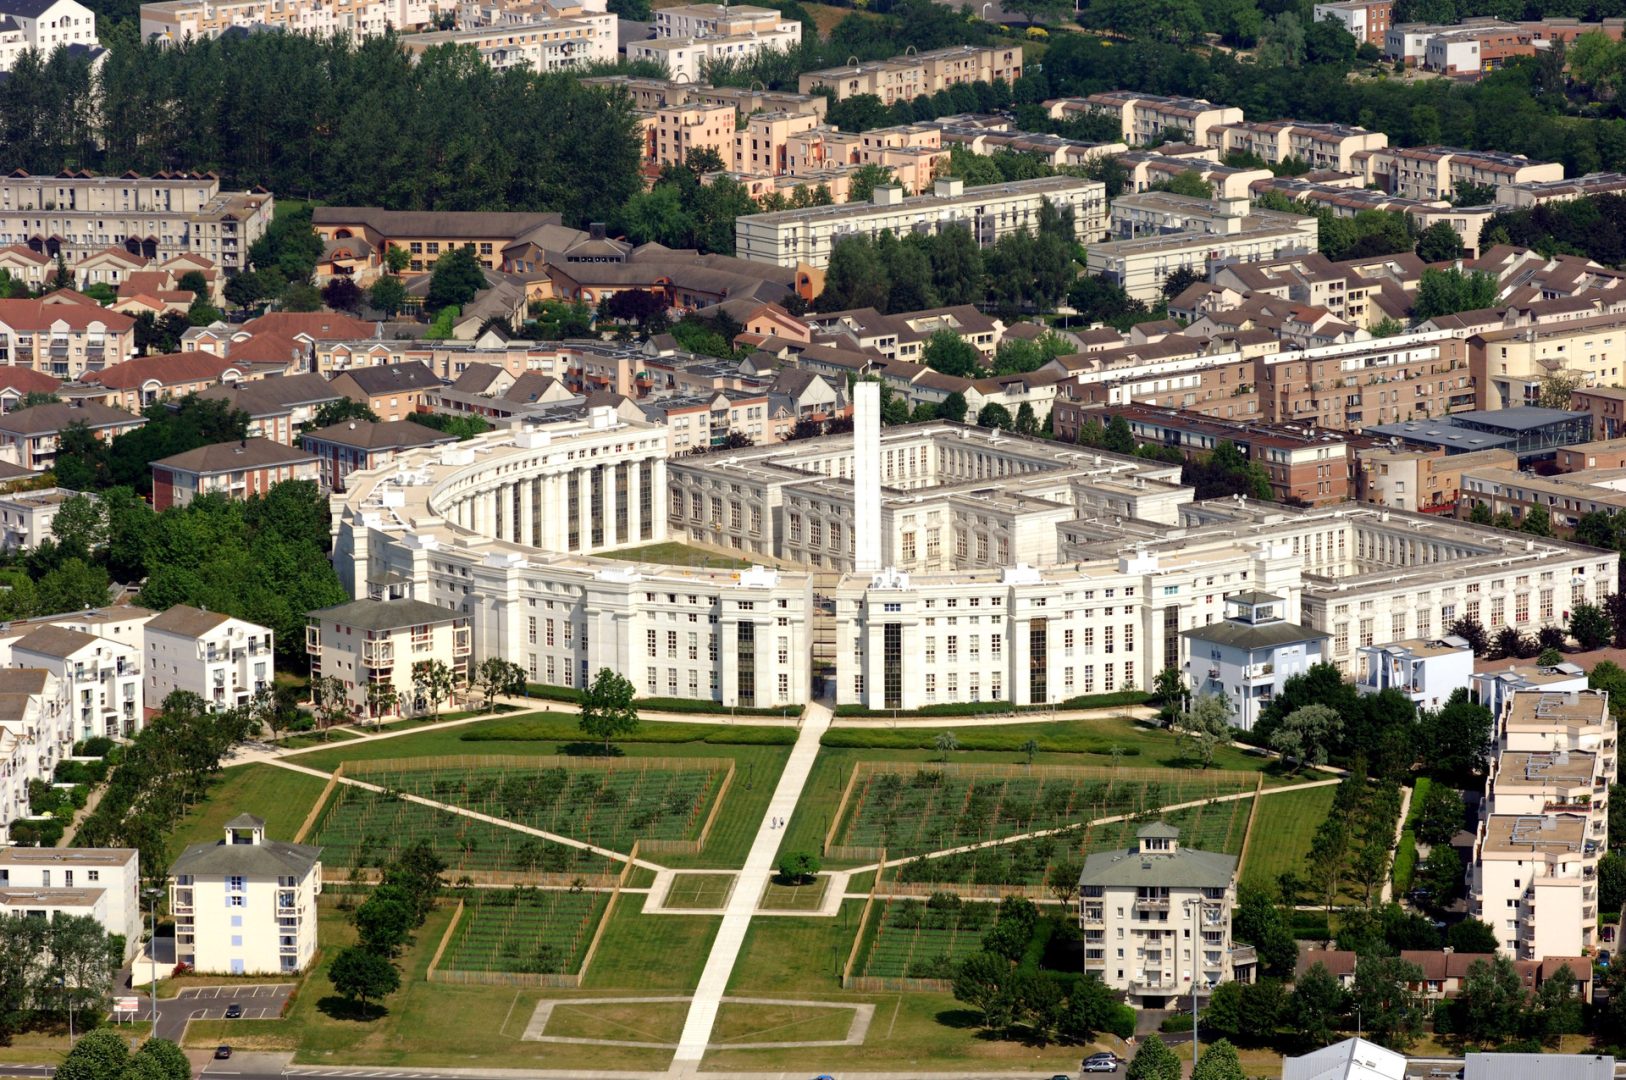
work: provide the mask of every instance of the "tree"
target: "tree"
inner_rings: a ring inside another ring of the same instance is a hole
[[[1521,531],[1538,536],[1548,537],[1552,536],[1551,519],[1550,514],[1545,507],[1538,504],[1530,507],[1528,511],[1524,514],[1519,526]]]
[[[311,429],[317,430],[354,420],[359,420],[376,423],[380,419],[365,402],[346,397],[342,397],[332,401],[325,402],[317,408],[310,423]]]
[[[1458,953],[1468,954],[1495,953],[1500,946],[1493,929],[1486,923],[1476,918],[1469,917],[1451,926],[1446,935],[1445,944]]]
[[[1038,19],[1046,20],[1057,19],[1072,13],[1073,7],[1069,0],[1012,0],[1004,6],[1009,10],[1015,11],[1025,16],[1030,26]]]
[[[1211,994],[1207,1005],[1202,1012],[1202,1027],[1211,1035],[1217,1035],[1227,1039],[1237,1037],[1241,1031],[1240,1020],[1243,984],[1233,981],[1226,981],[1215,988]]]
[[[1177,734],[1180,745],[1206,769],[1212,762],[1214,752],[1221,743],[1230,739],[1233,734],[1231,723],[1231,702],[1222,694],[1200,694],[1192,699],[1190,706],[1180,718]]]
[[[1008,430],[1012,427],[1013,421],[1010,413],[1004,406],[996,402],[991,402],[984,405],[979,411],[976,421],[977,426],[985,428]]]
[[[1488,639],[1483,627],[1475,618],[1463,617],[1454,621],[1448,629],[1450,635],[1460,637],[1467,641],[1474,656],[1479,658],[1488,652]]]
[[[253,270],[243,270],[227,280],[223,288],[223,295],[226,302],[237,308],[250,308],[266,298],[268,291],[260,274]]]
[[[1326,763],[1329,749],[1338,739],[1342,731],[1342,719],[1335,710],[1327,706],[1314,704],[1302,707],[1284,717],[1270,736],[1270,746],[1297,769],[1307,765],[1321,765]]]
[[[397,886],[380,886],[362,903],[356,908],[353,916],[361,947],[387,958],[394,957],[409,940],[415,921],[414,905]]]
[[[1189,267],[1181,266],[1171,271],[1165,278],[1161,288],[1165,299],[1173,300],[1191,286],[1204,281],[1203,276]]]
[[[1488,308],[1495,303],[1500,288],[1494,276],[1480,272],[1466,274],[1455,268],[1447,270],[1425,269],[1421,275],[1413,312],[1417,319],[1427,319],[1468,310]]]
[[[368,682],[366,689],[367,716],[376,720],[396,714],[399,705],[400,693],[392,683],[384,682]]]
[[[1191,1080],[1246,1080],[1246,1075],[1240,1063],[1235,1047],[1226,1039],[1221,1039],[1204,1048],[1200,1057],[1191,1075]]]
[[[938,733],[934,738],[934,746],[946,762],[947,756],[959,747],[959,742],[954,732],[946,730]]]
[[[321,289],[322,300],[325,305],[334,310],[354,313],[359,311],[365,294],[361,288],[352,278],[342,275],[335,275]],[[379,280],[394,280],[386,277]]]
[[[1357,966],[1351,995],[1352,1003],[1360,1011],[1367,1036],[1381,1045],[1396,1049],[1404,1049],[1414,1041],[1422,1029],[1423,1013],[1421,1002],[1408,987],[1421,983],[1423,973],[1417,966],[1396,957],[1371,954],[1362,956]]]
[[[1416,253],[1423,261],[1432,263],[1449,261],[1458,258],[1463,250],[1462,238],[1448,221],[1441,220],[1425,229],[1419,237]]]
[[[1443,843],[1433,847],[1414,873],[1414,884],[1428,896],[1428,905],[1436,910],[1446,908],[1465,891],[1464,869],[1461,856],[1451,845]]]
[[[427,709],[433,718],[438,718],[439,704],[451,695],[455,682],[453,672],[442,660],[424,660],[414,664],[412,674],[413,687],[418,699],[418,709]]]
[[[435,261],[425,302],[426,310],[437,312],[448,306],[464,307],[481,291],[487,287],[484,269],[476,258],[473,246],[465,245],[443,253]]]
[[[851,174],[849,181],[849,192],[847,202],[852,203],[862,203],[871,201],[875,188],[893,183],[893,173],[891,168],[871,163],[862,166]]]
[[[406,848],[395,861],[385,866],[381,886],[399,890],[399,895],[407,899],[413,907],[415,925],[421,926],[433,906],[442,886],[441,875],[447,866],[427,840],[419,839]]]
[[[972,1007],[979,1012],[983,1029],[1003,1032],[1009,1025],[1011,1018],[1011,1003],[1008,989],[1012,972],[1010,963],[1004,958],[985,951],[978,951],[967,956],[956,966],[952,987],[954,999]],[[1161,1077],[1157,1080],[1178,1080],[1178,1060],[1174,1059],[1176,1071],[1173,1077]]]
[[[1524,1019],[1526,1029],[1540,1039],[1552,1040],[1564,1034],[1579,1034],[1582,1030],[1584,1014],[1583,1003],[1574,989],[1575,975],[1568,965],[1562,965],[1544,981]]]
[[[1497,1044],[1514,1035],[1520,1027],[1525,996],[1520,977],[1509,958],[1497,954],[1488,959],[1475,960],[1469,967],[1455,1002],[1453,1019],[1456,1032],[1479,1044]]]
[[[1137,1049],[1126,1070],[1126,1080],[1181,1080],[1181,1062],[1156,1033],[1147,1037]]]
[[[1018,896],[1007,896],[1000,903],[994,925],[984,935],[982,941],[983,948],[1010,961],[1015,962],[1021,959],[1033,937],[1038,921],[1038,910],[1031,900]]]
[[[952,391],[938,406],[937,415],[941,419],[963,424],[968,407],[965,397],[960,391]]]
[[[1164,727],[1170,727],[1188,706],[1190,695],[1189,687],[1179,669],[1171,666],[1163,669],[1155,678],[1152,691],[1159,704],[1159,719]]]
[[[1046,882],[1052,895],[1063,903],[1069,903],[1078,890],[1080,877],[1083,867],[1082,861],[1073,856],[1065,855],[1057,858],[1051,865],[1047,873]]]
[[[1233,917],[1233,938],[1255,946],[1261,967],[1269,974],[1291,975],[1297,956],[1297,949],[1290,925],[1280,909],[1267,892],[1255,885],[1243,885],[1238,888],[1237,904]]]
[[[601,303],[600,308],[601,317],[624,323],[630,322],[636,324],[639,335],[645,337],[660,330],[666,325],[670,306],[665,296],[652,290],[630,289],[615,293]]]
[[[123,1037],[109,1027],[88,1032],[76,1042],[55,1071],[55,1075],[68,1080],[122,1080],[130,1062],[130,1055]]]
[[[392,962],[384,956],[365,948],[357,946],[343,949],[331,963],[328,974],[334,987],[344,998],[358,1006],[361,1016],[366,1017],[368,1001],[378,1001],[400,989],[400,975]]]
[[[1092,975],[1087,975],[1074,984],[1058,1029],[1061,1036],[1076,1045],[1085,1045],[1095,1040],[1096,1033],[1107,1028],[1120,1008],[1115,996],[1102,980]]]
[[[1213,185],[1202,178],[1201,173],[1194,169],[1190,169],[1176,175],[1165,181],[1159,181],[1152,186],[1152,190],[1159,190],[1201,199],[1211,199],[1213,195]],[[1173,295],[1166,292],[1165,295]]]
[[[981,368],[982,354],[953,329],[942,329],[933,333],[922,353],[922,361],[929,367],[946,375],[967,378],[979,378],[983,372]]]
[[[1584,376],[1578,372],[1559,370],[1543,374],[1540,380],[1536,404],[1541,407],[1562,410],[1571,410],[1573,393],[1584,386],[1585,382]],[[1539,508],[1545,511],[1545,507],[1537,505],[1532,507],[1532,511]]]
[[[1595,650],[1609,644],[1613,637],[1613,625],[1603,611],[1594,604],[1583,603],[1578,605],[1571,611],[1568,621],[1568,632],[1582,651]]]
[[[1485,761],[1490,751],[1491,733],[1494,719],[1487,708],[1470,700],[1466,689],[1458,687],[1441,708],[1422,715],[1421,732],[1423,743],[1429,747],[1428,759],[1431,771],[1437,776],[1466,781],[1483,773]],[[1439,786],[1430,790],[1431,798]],[[1456,794],[1446,789],[1454,800]],[[1460,817],[1460,804],[1456,810]]]
[[[1417,812],[1415,829],[1418,839],[1427,845],[1447,844],[1463,827],[1465,812],[1461,792],[1443,783],[1435,783],[1430,785]]]
[[[1610,851],[1601,857],[1598,864],[1599,902],[1599,911],[1610,912],[1621,910],[1622,905],[1626,900],[1626,856],[1617,851]]]
[[[1105,426],[1102,448],[1115,453],[1129,455],[1135,453],[1136,445],[1134,437],[1126,419],[1118,415],[1114,415]]]
[[[374,282],[367,292],[367,302],[384,314],[385,319],[392,319],[406,308],[406,287],[399,278],[385,276]],[[389,250],[399,250],[393,247]]]
[[[817,876],[821,867],[820,860],[817,854],[806,850],[787,851],[781,858],[779,864],[779,873],[782,879],[791,884],[798,885],[811,883]]]
[[[1294,990],[1287,1008],[1288,1021],[1300,1034],[1308,1047],[1318,1047],[1331,1041],[1339,1017],[1346,1011],[1348,996],[1342,984],[1318,961],[1295,980]]]
[[[124,1080],[191,1080],[192,1072],[191,1064],[184,1051],[175,1043],[166,1039],[153,1037],[144,1042],[131,1058]]]
[[[23,1029],[32,1012],[34,989],[41,975],[47,925],[46,921],[20,914],[0,914],[0,1045],[9,1045],[13,1036]]]
[[[611,739],[629,736],[639,728],[638,711],[634,703],[635,693],[632,683],[609,667],[600,669],[589,688],[584,693],[580,707],[579,726],[582,732],[590,737],[603,740],[606,756],[610,753]]]
[[[484,710],[491,711],[498,696],[523,696],[526,692],[526,672],[517,663],[493,656],[481,662],[476,671],[475,684],[484,696]]]

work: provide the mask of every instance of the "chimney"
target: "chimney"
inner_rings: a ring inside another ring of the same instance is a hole
[[[895,206],[901,204],[903,197],[903,190],[901,186],[893,184],[875,186],[872,195],[872,204],[878,206]]]
[[[934,186],[934,195],[939,198],[956,198],[963,195],[964,185],[963,179],[948,177],[936,179]]]
[[[604,240],[606,236],[606,225],[601,222],[590,223],[589,230],[589,235],[591,240]]]

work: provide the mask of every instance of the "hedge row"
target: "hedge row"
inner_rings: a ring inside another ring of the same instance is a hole
[[[1027,705],[1015,706],[1003,701],[942,703],[908,711],[902,710],[874,709],[858,705],[838,705],[834,711],[836,717],[866,718],[953,717],[962,716],[1045,713],[1057,710],[1080,710],[1144,705],[1153,699],[1153,695],[1139,690],[1126,690],[1112,693],[1072,697],[1055,705]]]
[[[651,697],[634,699],[634,706],[641,710],[727,716],[800,717],[804,708],[800,705],[792,705],[779,708],[731,708],[712,701],[662,697]],[[532,683],[527,685],[527,696],[548,700],[580,705],[585,693],[578,688]]]
[[[1110,755],[1114,744],[1112,739],[1088,730],[1049,732],[1035,735],[1028,732],[1014,732],[998,728],[955,729],[957,750],[969,751],[1023,752],[1025,743],[1031,738],[1040,752]],[[939,732],[927,729],[855,728],[832,728],[820,739],[823,746],[834,748],[872,749],[934,750]],[[1137,747],[1119,747],[1123,757],[1138,757],[1142,750]]]
[[[794,745],[797,729],[786,727],[673,723],[643,723],[633,736],[623,742],[671,744],[700,742],[715,745]],[[481,742],[506,741],[535,742],[577,742],[585,739],[574,717],[560,714],[532,714],[527,716],[484,722],[465,728],[460,735],[460,741]]]

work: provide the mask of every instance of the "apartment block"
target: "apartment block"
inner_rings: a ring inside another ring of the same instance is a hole
[[[1249,590],[1224,596],[1225,617],[1219,621],[1181,632],[1183,659],[1193,693],[1223,696],[1231,705],[1231,722],[1243,730],[1251,730],[1270,701],[1281,692],[1287,680],[1324,661],[1329,633],[1292,622],[1285,616],[1290,606],[1287,597],[1259,590]]]
[[[644,128],[645,147],[644,156],[646,162],[655,167],[683,164],[690,153],[698,149],[709,149],[717,154],[725,169],[737,167],[736,160],[739,137],[735,129],[736,111],[732,105],[707,105],[692,103],[663,107],[650,116]]]
[[[1127,995],[1129,1003],[1141,1008],[1176,1008],[1180,998],[1231,980],[1242,957],[1232,956],[1231,923],[1236,891],[1237,857],[1182,846],[1178,829],[1158,820],[1138,827],[1133,844],[1126,850],[1098,852],[1087,857],[1079,879],[1080,928],[1084,946],[1084,971]]]
[[[100,307],[90,300],[54,300],[49,297],[38,300],[0,300],[0,364],[25,367],[60,380],[81,378],[86,373],[122,363],[134,356],[134,318]]]
[[[1496,933],[1501,953],[1517,960],[1540,960],[1550,956],[1577,956],[1589,953],[1598,943],[1597,861],[1607,848],[1608,792],[1616,777],[1616,724],[1609,711],[1607,693],[1599,691],[1525,691],[1511,694],[1498,718],[1490,770],[1475,835],[1469,878],[1469,912],[1488,923]]]
[[[1363,447],[1357,451],[1356,499],[1372,504],[1427,513],[1453,513],[1461,497],[1463,472],[1480,468],[1517,468],[1517,455],[1510,449],[1492,449],[1451,454],[1442,449],[1398,449],[1384,444]]]
[[[502,269],[507,250],[531,246],[560,250],[585,236],[581,231],[562,227],[559,213],[501,212],[440,212],[394,211],[371,207],[316,207],[313,211],[313,228],[326,243],[360,238],[379,254],[390,247],[404,248],[410,255],[409,270],[415,273],[430,270],[441,253],[472,246],[479,261],[489,269]],[[345,335],[351,337],[373,336],[373,324],[361,324],[367,328]]]
[[[1515,209],[1525,209],[1549,203],[1566,201],[1596,195],[1626,191],[1626,173],[1590,173],[1579,177],[1564,179],[1499,184],[1496,201],[1498,205]]]
[[[153,461],[151,465],[153,484],[152,506],[159,512],[173,506],[186,506],[201,495],[218,494],[230,500],[243,500],[266,494],[275,484],[290,480],[318,481],[321,463],[314,455],[285,444],[261,438],[254,438],[208,445]]]
[[[434,24],[437,8],[431,0],[164,0],[140,5],[141,39],[177,43],[190,39],[215,38],[233,29],[275,28],[292,32],[327,36],[342,33],[361,38],[420,29]]]
[[[153,617],[144,627],[147,700],[158,704],[176,690],[189,691],[204,699],[212,709],[227,709],[248,705],[256,694],[269,688],[274,675],[272,630],[238,618],[185,605],[176,605]]]
[[[54,677],[44,669],[0,668],[0,829],[7,829],[13,820],[30,815],[29,782],[33,780],[52,781],[56,764],[71,754],[75,736],[67,703],[63,701]],[[20,850],[0,847],[0,860],[8,850]],[[5,881],[1,869],[0,882]]]
[[[72,264],[109,247],[118,246],[149,259],[164,259],[183,254],[200,255],[226,271],[246,268],[248,247],[269,227],[275,205],[272,195],[262,189],[239,192],[221,192],[218,179],[211,175],[173,173],[148,177],[132,176],[111,177],[71,171],[51,176],[16,173],[0,178],[0,247],[16,244]]]
[[[1377,693],[1387,690],[1394,690],[1407,696],[1421,709],[1436,710],[1446,703],[1454,690],[1467,686],[1473,674],[1474,655],[1467,641],[1453,634],[1436,639],[1410,639],[1382,645],[1365,645],[1360,648],[1355,686],[1361,693]]]
[[[1241,122],[1209,126],[1206,133],[1206,144],[1225,154],[1240,152],[1254,154],[1271,165],[1291,160],[1301,161],[1317,170],[1353,171],[1356,153],[1385,149],[1388,145],[1387,133],[1348,125],[1280,120],[1268,122]],[[1389,7],[1389,0],[1381,0],[1383,8]]]
[[[0,3],[0,71],[10,72],[23,52],[31,50],[48,59],[57,48],[77,47],[100,52],[95,26],[95,12],[74,0],[6,0]]]
[[[1370,42],[1381,47],[1392,21],[1393,0],[1338,0],[1331,3],[1316,3],[1313,8],[1313,20],[1318,23],[1328,20],[1335,21],[1352,35],[1361,44]]]
[[[56,679],[72,709],[71,721],[75,741],[101,736],[119,739],[131,738],[144,720],[139,646],[56,624],[46,624],[24,634],[10,644],[11,665],[22,668],[44,668]]]
[[[1310,424],[1357,432],[1375,425],[1423,417],[1436,417],[1475,408],[1476,388],[1467,344],[1441,330],[1359,341],[1261,357],[1256,362],[1261,410],[1266,419]]]
[[[655,11],[655,38],[626,43],[627,60],[648,60],[663,66],[671,79],[705,83],[709,66],[719,63],[744,63],[764,52],[784,52],[800,47],[803,27],[799,21],[785,18],[777,10],[746,5],[690,4]]]
[[[143,911],[140,901],[139,852],[129,848],[62,848],[0,847],[0,915],[32,915],[41,909],[93,915],[108,933],[123,936],[126,960],[135,953],[143,936]]]
[[[833,91],[836,101],[864,94],[876,96],[886,105],[936,93],[957,84],[1001,81],[1012,83],[1023,74],[1023,52],[1019,46],[998,45],[989,47],[959,46],[895,57],[890,59],[804,73],[799,77],[798,90],[804,94],[811,94],[821,87]]]
[[[94,403],[72,404],[51,403],[32,406],[0,415],[0,460],[37,472],[49,469],[55,462],[62,432],[71,425],[84,424],[95,437],[107,441],[122,433],[141,427],[146,421],[144,417]]]
[[[1132,146],[1153,145],[1165,141],[1165,133],[1178,133],[1182,141],[1201,146],[1210,145],[1209,132],[1214,125],[1242,123],[1245,117],[1240,107],[1219,106],[1203,99],[1180,98],[1140,94],[1133,91],[1121,90],[1101,93],[1082,98],[1064,98],[1047,101],[1045,105],[1052,119],[1063,119],[1072,115],[1110,116],[1120,121],[1123,142]]]
[[[515,68],[546,73],[577,68],[588,64],[613,63],[617,54],[616,17],[608,13],[584,13],[566,18],[540,16],[529,21],[410,34],[399,39],[410,56],[419,57],[428,49],[444,46],[472,47],[492,68],[499,70]]]
[[[1470,350],[1483,373],[1484,399],[1488,408],[1509,408],[1538,402],[1544,377],[1558,371],[1581,376],[1582,386],[1577,391],[1586,403],[1572,407],[1590,409],[1596,401],[1605,423],[1604,437],[1613,437],[1606,424],[1615,417],[1606,404],[1612,400],[1607,388],[1620,386],[1626,374],[1626,315],[1607,314],[1477,333],[1467,340]]]
[[[829,99],[822,95],[770,90],[758,87],[745,88],[722,87],[684,82],[673,79],[612,75],[591,77],[581,80],[586,84],[623,90],[629,94],[636,109],[647,111],[689,102],[732,105],[740,115],[781,111],[791,113],[813,112],[822,120],[828,109]]]
[[[22,490],[0,495],[0,550],[15,551],[31,549],[44,540],[53,537],[53,524],[58,512],[66,500],[84,494],[67,488],[52,487]]]
[[[744,258],[791,268],[800,265],[821,269],[827,266],[836,240],[844,236],[861,233],[876,236],[887,230],[900,237],[917,230],[937,231],[954,226],[969,228],[980,246],[991,246],[1001,237],[1022,228],[1036,230],[1042,203],[1048,201],[1059,210],[1072,212],[1075,235],[1082,241],[1100,234],[1106,218],[1105,186],[1066,175],[966,189],[959,179],[939,179],[930,193],[906,198],[899,186],[878,186],[870,203],[826,206],[742,216],[736,219],[736,251]]]
[[[362,599],[309,613],[307,644],[313,678],[331,676],[343,682],[350,711],[360,718],[419,714],[431,708],[414,684],[414,673],[421,663],[443,663],[460,685],[468,679],[471,650],[469,618],[457,610],[410,599]],[[394,692],[388,699],[380,695],[381,689]]]
[[[1441,146],[1384,148],[1366,156],[1363,169],[1367,182],[1379,184],[1389,194],[1422,201],[1449,200],[1454,197],[1457,183],[1465,183],[1497,189],[1499,185],[1562,180],[1564,175],[1563,163],[1534,162],[1522,155],[1490,150],[1472,150]]]
[[[169,908],[176,920],[176,959],[201,974],[266,974],[299,972],[314,958],[318,941],[316,898],[321,893],[322,877],[319,847],[268,840],[265,819],[242,813],[225,824],[223,840],[189,845],[169,868]]]

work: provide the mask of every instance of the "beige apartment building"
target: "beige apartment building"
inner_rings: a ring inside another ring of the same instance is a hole
[[[1481,468],[1517,469],[1517,456],[1513,451],[1494,449],[1447,455],[1444,450],[1395,449],[1375,446],[1357,451],[1356,497],[1359,501],[1406,510],[1425,512],[1448,512],[1456,507],[1461,497],[1462,478],[1465,471]]]
[[[1484,407],[1493,409],[1535,404],[1540,394],[1542,378],[1559,371],[1580,375],[1586,387],[1608,387],[1622,384],[1626,353],[1626,315],[1616,314],[1482,332],[1467,339],[1478,369],[1483,371]]]
[[[1315,423],[1320,426],[1356,431],[1375,425],[1476,409],[1476,388],[1466,343],[1440,330],[1270,355],[1256,361],[1262,414],[1269,420]]]
[[[1238,107],[1219,106],[1202,99],[1180,98],[1140,94],[1133,91],[1110,91],[1081,98],[1056,99],[1045,103],[1052,119],[1063,119],[1073,115],[1110,116],[1120,121],[1122,141],[1132,146],[1154,145],[1163,141],[1166,132],[1177,131],[1184,141],[1200,146],[1210,145],[1209,132],[1214,125],[1243,123],[1243,110]]]
[[[24,300],[0,300],[0,366],[21,366],[62,380],[77,379],[90,372],[127,362],[135,353],[134,318],[103,308],[85,297],[78,301]]]
[[[1522,155],[1486,150],[1477,151],[1442,146],[1385,148],[1366,155],[1361,169],[1367,182],[1380,184],[1388,193],[1422,201],[1451,200],[1459,182],[1499,189],[1499,185],[1562,180],[1565,174],[1562,163],[1534,162]]]
[[[171,42],[217,37],[234,28],[266,27],[307,34],[328,35],[343,33],[356,37],[371,37],[394,31],[416,30],[433,24],[438,6],[431,0],[164,0],[140,5],[141,39]]]
[[[1501,953],[1519,961],[1588,954],[1598,943],[1597,861],[1608,846],[1608,791],[1616,776],[1616,725],[1609,711],[1607,692],[1586,690],[1561,692],[1521,691],[1509,696],[1498,719],[1490,772],[1486,779],[1468,877],[1470,913],[1488,923],[1496,933]]]
[[[959,179],[939,179],[931,193],[905,197],[900,186],[878,186],[870,203],[836,205],[741,216],[736,219],[736,249],[739,257],[793,268],[803,264],[818,269],[827,267],[836,240],[861,233],[874,237],[887,230],[900,237],[917,230],[938,231],[946,227],[967,226],[979,245],[986,247],[1021,228],[1036,229],[1042,204],[1047,201],[1061,210],[1072,210],[1075,235],[1081,241],[1099,235],[1105,223],[1106,203],[1104,184],[1067,176],[1058,176],[966,189]]]
[[[616,16],[604,13],[584,13],[566,18],[540,16],[531,21],[405,35],[400,40],[410,56],[419,57],[428,49],[446,45],[473,47],[489,65],[498,70],[513,68],[543,72],[566,70],[589,64],[614,62],[617,50]]]
[[[474,247],[477,259],[489,269],[501,269],[506,249],[528,243],[558,249],[585,237],[579,230],[562,228],[560,214],[545,212],[438,212],[394,211],[373,207],[316,207],[313,212],[313,228],[325,243],[355,238],[364,241],[377,253],[393,246],[405,249],[410,255],[409,269],[414,272],[428,271],[441,254],[463,247]]]
[[[961,83],[1004,81],[1010,84],[1022,75],[1023,53],[1019,46],[1000,45],[989,47],[961,46],[895,57],[884,60],[804,73],[799,78],[798,91],[809,95],[822,86],[832,90],[837,101],[863,94],[875,95],[886,105],[931,94]]]
[[[309,613],[306,642],[313,678],[334,676],[344,684],[348,704],[353,715],[363,717],[414,715],[430,710],[435,703],[427,701],[413,679],[420,665],[435,662],[443,663],[459,686],[467,680],[471,643],[468,617],[456,610],[410,599],[362,599]]]
[[[709,149],[717,153],[724,169],[734,168],[738,135],[735,130],[736,110],[730,105],[707,105],[690,103],[664,107],[646,117],[643,126],[646,163],[658,167],[683,164],[691,152],[702,149]]]
[[[586,78],[582,80],[586,84],[623,90],[629,94],[636,109],[647,111],[689,102],[732,105],[740,115],[781,111],[792,113],[814,112],[822,119],[828,109],[829,99],[821,95],[776,91],[759,88],[718,87],[657,78],[612,75]]]
[[[73,264],[115,245],[150,259],[164,260],[182,254],[200,255],[226,271],[246,267],[248,247],[264,233],[272,218],[275,200],[268,191],[222,192],[216,177],[200,174],[115,177],[68,173],[49,176],[18,173],[0,177],[0,247],[18,245]]]
[[[672,79],[696,83],[705,81],[707,67],[718,62],[745,62],[766,51],[791,51],[801,46],[802,28],[800,21],[785,18],[777,10],[746,5],[692,4],[655,11],[655,38],[627,43],[626,53],[628,60],[648,60],[662,65]]]
[[[732,133],[732,168],[739,172],[757,176],[802,175],[825,167],[827,163],[822,155],[798,148],[803,138],[809,139],[812,146],[822,146],[822,139],[811,134],[820,128],[821,114],[810,109],[800,110],[779,109],[747,115],[743,128]]]
[[[1305,162],[1313,168],[1350,172],[1354,167],[1354,157],[1358,152],[1381,150],[1389,145],[1386,133],[1348,125],[1280,120],[1267,122],[1244,122],[1212,125],[1206,131],[1206,144],[1224,154],[1238,152],[1254,154],[1270,164],[1277,164],[1292,159]]]

